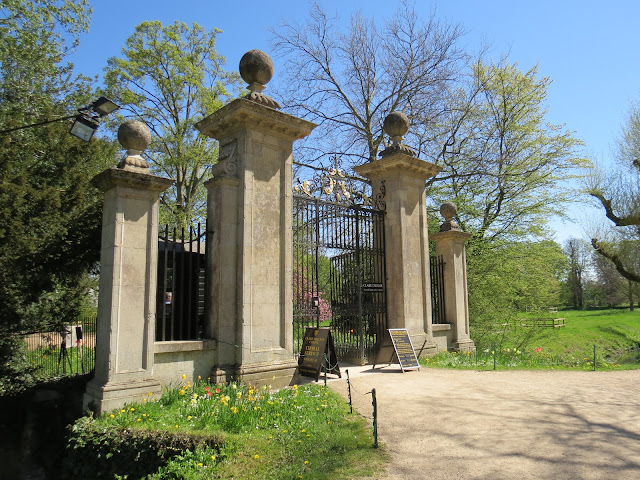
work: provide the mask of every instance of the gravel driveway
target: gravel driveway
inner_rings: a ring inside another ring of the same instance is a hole
[[[378,436],[390,455],[390,463],[380,479],[537,479],[589,480],[594,479],[640,479],[640,371],[596,372],[540,371],[460,371],[429,368],[402,373],[396,364],[373,370],[370,366],[349,368],[354,408],[370,420],[372,416],[371,389],[375,387],[378,404]],[[330,381],[328,386],[346,396],[347,387],[344,373],[343,379]]]

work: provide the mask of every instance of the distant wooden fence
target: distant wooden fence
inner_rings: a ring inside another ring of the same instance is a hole
[[[565,318],[528,318],[526,319],[520,319],[520,325],[523,327],[554,328],[565,327]]]

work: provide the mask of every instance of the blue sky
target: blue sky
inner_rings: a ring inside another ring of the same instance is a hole
[[[439,17],[462,25],[467,33],[462,41],[471,50],[477,50],[482,42],[491,43],[494,57],[509,53],[510,62],[517,62],[524,71],[539,64],[539,74],[552,78],[548,99],[548,120],[555,124],[562,124],[585,142],[587,152],[594,158],[606,161],[610,158],[612,145],[631,102],[640,98],[640,2],[633,0],[612,0],[608,2],[585,0],[541,0],[526,2],[515,0],[441,0],[437,2],[417,0],[415,5],[426,19],[434,6]],[[78,72],[88,75],[101,75],[108,58],[119,55],[126,38],[132,34],[136,25],[145,20],[159,20],[165,24],[178,20],[189,23],[196,22],[207,28],[219,28],[225,32],[218,37],[217,51],[226,57],[228,67],[235,70],[243,53],[255,48],[271,52],[269,27],[277,26],[283,18],[289,21],[303,21],[309,10],[309,3],[304,0],[273,0],[269,2],[236,2],[213,0],[93,0],[93,14],[89,33],[81,38],[80,46],[72,58]],[[395,10],[396,3],[388,0],[319,0],[321,6],[347,20],[351,12],[359,10],[382,21]],[[583,235],[580,225],[562,223],[555,219],[553,226],[558,231],[557,240]],[[584,207],[571,207],[571,213],[580,221],[599,213]],[[275,58],[275,82],[278,74],[278,62]]]

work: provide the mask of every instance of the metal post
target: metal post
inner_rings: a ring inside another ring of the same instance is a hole
[[[348,395],[350,410],[351,415],[353,412],[352,401],[351,392],[351,388],[349,374],[348,368],[346,371],[348,388]]]
[[[492,350],[493,354],[493,369],[495,372],[496,368],[496,345],[494,342]]]
[[[373,431],[374,439],[373,448],[378,448],[377,422],[377,407],[376,392],[374,387],[371,392],[372,396],[373,416]]]

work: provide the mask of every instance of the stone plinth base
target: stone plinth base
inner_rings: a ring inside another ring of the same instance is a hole
[[[473,341],[471,340],[463,340],[459,341],[453,342],[453,350],[459,352],[475,352],[475,345]]]
[[[162,391],[161,385],[157,380],[148,379],[150,380],[125,382],[119,383],[109,383],[101,385],[94,381],[89,382],[83,399],[83,406],[84,410],[90,410],[98,414],[102,414],[109,411],[120,408],[127,403],[136,402],[140,402],[154,397],[158,398]]]
[[[215,368],[211,373],[211,381],[217,383],[227,383],[233,381],[239,381],[256,386],[269,385],[273,388],[282,388],[293,384],[293,381],[298,364],[297,361],[292,359],[291,361],[281,362],[272,362],[261,364],[253,364],[238,366],[223,366]]]

